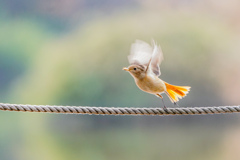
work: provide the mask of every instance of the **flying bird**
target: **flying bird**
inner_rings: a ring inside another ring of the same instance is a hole
[[[189,92],[191,87],[189,86],[176,86],[168,83],[160,79],[159,77],[161,74],[159,65],[160,65],[163,60],[163,54],[160,46],[157,45],[153,39],[152,44],[152,45],[140,40],[136,40],[136,42],[131,45],[130,55],[128,56],[128,60],[131,66],[123,68],[123,70],[128,71],[134,79],[137,86],[143,91],[157,96],[161,98],[165,109],[166,107],[161,94],[164,93],[168,96],[172,103],[176,104],[177,106],[177,102],[182,98],[185,97],[188,92]]]

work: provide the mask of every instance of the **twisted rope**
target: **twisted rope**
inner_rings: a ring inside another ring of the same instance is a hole
[[[240,106],[231,106],[209,107],[202,107],[180,108],[128,108],[120,108],[106,107],[102,107],[74,106],[61,106],[39,105],[32,105],[12,104],[0,103],[0,110],[7,111],[11,111],[32,112],[39,112],[52,113],[73,114],[80,114],[101,115],[190,115],[211,114],[218,114],[233,113],[240,112]]]

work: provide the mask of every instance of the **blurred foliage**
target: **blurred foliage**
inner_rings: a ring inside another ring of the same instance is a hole
[[[212,58],[217,53],[222,50],[223,46],[234,35],[227,28],[214,26],[215,22],[210,19],[195,16],[194,19],[190,19],[187,14],[177,15],[181,21],[174,19],[175,14],[166,12],[163,17],[159,17],[157,13],[147,12],[122,15],[112,18],[86,24],[86,25],[55,42],[51,45],[42,50],[32,66],[33,69],[28,72],[13,88],[18,88],[17,95],[23,103],[51,104],[55,103],[60,104],[69,104],[76,105],[80,104],[87,105],[100,105],[107,106],[119,104],[124,101],[123,105],[146,106],[159,105],[159,99],[138,91],[134,83],[129,75],[120,70],[122,67],[128,65],[126,58],[131,43],[136,37],[144,40],[151,39],[151,36],[162,44],[166,61],[163,62],[162,69],[162,76],[164,80],[174,84],[193,86],[190,96],[187,101],[188,105],[218,105],[222,104],[221,98],[216,90],[218,86],[216,77],[211,76],[211,69],[218,67],[212,64]],[[154,26],[142,32],[147,26],[143,26],[145,21],[145,25]],[[128,23],[127,27],[117,27],[124,23]],[[208,27],[201,27],[202,22]],[[218,36],[226,35],[224,39]],[[171,29],[178,24],[176,29]],[[202,95],[200,99],[198,93]],[[95,36],[99,38],[94,40]],[[139,16],[143,18],[138,19]]]
[[[79,1],[75,0],[67,1],[10,1],[0,0],[3,4],[0,8],[0,94],[2,102],[11,103],[101,106],[108,106],[161,107],[161,100],[154,96],[141,92],[136,86],[131,76],[120,69],[128,65],[127,58],[131,43],[138,39],[149,42],[154,38],[162,47],[165,59],[161,65],[162,79],[170,83],[178,85],[190,85],[192,89],[189,95],[179,102],[179,106],[211,106],[239,104],[238,94],[240,77],[239,68],[239,29],[240,23],[236,20],[240,17],[230,13],[239,13],[237,7],[238,2],[234,0],[226,4],[218,1],[185,2],[169,1],[112,1],[104,0],[101,4],[95,0],[87,1]],[[238,130],[233,130],[239,123],[238,115],[190,116],[150,117],[63,115],[0,112],[0,159],[11,160],[49,159],[53,160],[76,159],[208,159],[228,159],[229,155],[234,158],[237,151],[230,152],[229,148],[235,143],[227,143],[230,135],[237,137]],[[164,97],[167,105],[172,106],[168,98]],[[230,6],[231,10],[227,10],[226,6]],[[227,152],[222,152],[223,148]]]
[[[10,87],[15,80],[23,75],[31,66],[32,62],[35,57],[34,53],[38,51],[48,40],[51,36],[45,28],[38,23],[24,19],[10,20],[6,20],[0,19],[0,23],[2,24],[0,28],[0,68],[1,77],[0,84],[0,93],[1,97],[9,98],[6,94],[10,88]]]

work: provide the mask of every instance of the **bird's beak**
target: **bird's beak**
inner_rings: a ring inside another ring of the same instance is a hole
[[[123,70],[128,71],[129,71],[129,69],[125,67],[124,66]]]

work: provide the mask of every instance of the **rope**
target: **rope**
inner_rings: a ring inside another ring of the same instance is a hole
[[[103,107],[75,106],[61,106],[39,105],[32,105],[12,104],[0,103],[0,110],[7,111],[11,111],[32,112],[57,113],[68,114],[79,114],[100,115],[190,115],[211,114],[218,114],[233,113],[240,112],[240,106],[231,106],[209,107],[201,107],[179,108],[119,108],[107,107]]]

